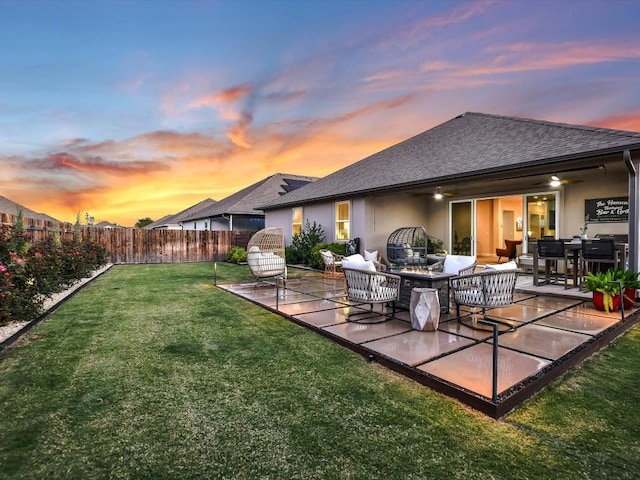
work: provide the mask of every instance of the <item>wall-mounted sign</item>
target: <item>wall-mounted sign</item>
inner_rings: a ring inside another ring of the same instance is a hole
[[[610,197],[612,198],[590,199],[585,199],[585,215],[590,223],[623,222],[628,222],[629,214],[629,206],[628,197]]]

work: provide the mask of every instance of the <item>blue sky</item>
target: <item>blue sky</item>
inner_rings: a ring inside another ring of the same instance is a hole
[[[541,0],[515,1],[306,0],[294,1],[0,1],[0,195],[65,221],[74,221],[78,212],[127,226],[146,216],[156,219],[181,210],[208,197],[219,200],[276,172],[323,176],[467,111],[473,111],[640,131],[640,31],[640,1]]]

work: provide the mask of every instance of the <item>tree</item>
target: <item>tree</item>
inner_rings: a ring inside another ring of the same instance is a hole
[[[147,217],[140,219],[136,222],[135,227],[139,229],[140,229],[154,222],[153,221],[151,218]]]

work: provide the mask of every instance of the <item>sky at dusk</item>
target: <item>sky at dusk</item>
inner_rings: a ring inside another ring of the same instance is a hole
[[[127,226],[146,216],[155,219],[178,212],[206,198],[219,200],[276,172],[321,177],[465,112],[470,111],[640,131],[640,0],[441,1],[377,0],[61,1],[0,0],[0,195],[63,221],[74,222],[78,213]]]

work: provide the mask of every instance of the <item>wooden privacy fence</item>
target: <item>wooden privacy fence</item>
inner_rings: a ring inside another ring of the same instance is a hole
[[[145,230],[133,228],[103,228],[87,226],[60,229],[27,229],[32,239],[37,241],[56,232],[66,239],[73,239],[75,235],[80,235],[84,241],[90,239],[103,246],[110,253],[110,262],[116,264],[155,263],[171,263],[205,261],[218,261],[225,260],[230,250],[236,245],[245,248],[253,232],[223,231],[161,230]]]

